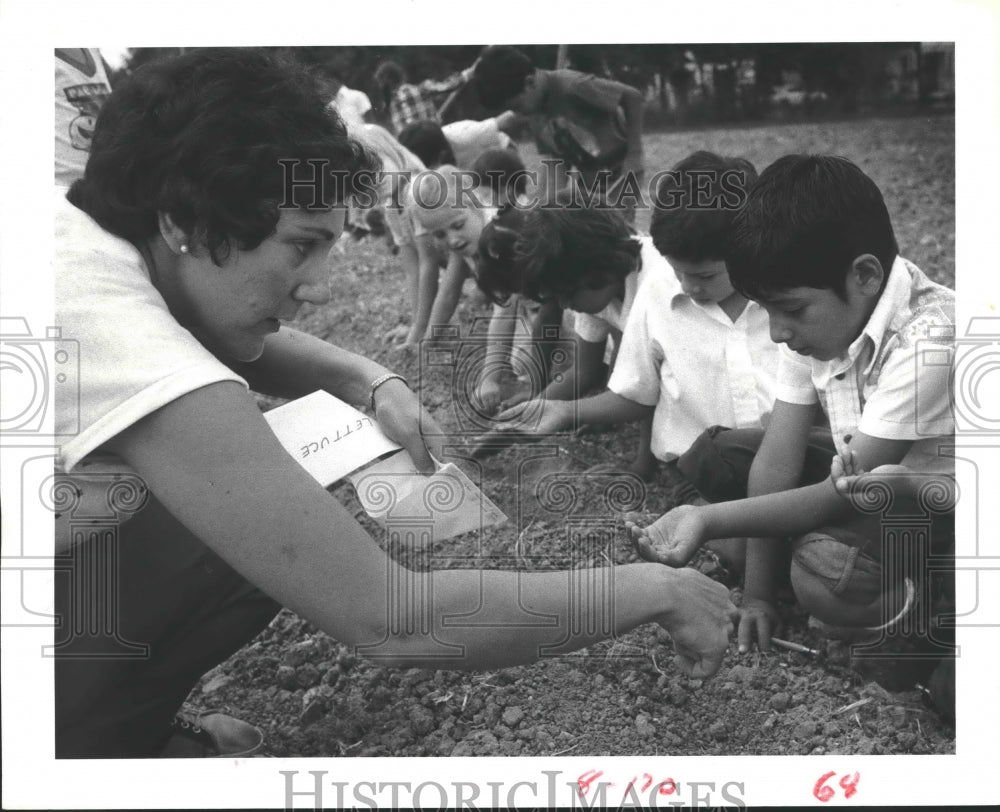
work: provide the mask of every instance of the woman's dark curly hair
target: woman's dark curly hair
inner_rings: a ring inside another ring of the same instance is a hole
[[[84,177],[72,186],[68,199],[105,229],[138,245],[159,233],[158,212],[168,214],[176,225],[206,246],[217,265],[233,246],[251,251],[274,232],[282,206],[335,205],[373,185],[379,159],[348,135],[341,119],[331,107],[320,78],[287,57],[261,49],[221,48],[197,50],[142,66],[115,89],[100,112]]]

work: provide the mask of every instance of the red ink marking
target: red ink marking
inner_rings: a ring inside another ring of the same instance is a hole
[[[676,782],[671,778],[669,778],[665,781],[661,782],[658,788],[658,793],[662,795],[672,795],[676,790]]]
[[[824,783],[836,774],[832,771],[821,776],[814,786],[813,794],[821,802],[827,802],[835,795],[834,790]]]
[[[836,774],[832,771],[821,776],[814,787],[813,793],[816,798],[824,803],[828,801],[836,794],[834,789],[826,785],[826,782]],[[848,775],[844,775],[839,779],[838,784],[844,791],[844,795],[845,799],[852,797],[857,792],[857,786],[860,777],[858,772]]]
[[[855,794],[858,781],[859,781],[859,773],[855,772],[850,776],[845,775],[840,779],[839,784],[844,790],[844,797],[849,798]]]
[[[586,796],[590,789],[590,785],[600,777],[603,773],[603,771],[595,770],[592,769],[587,771],[579,776],[577,780],[578,792],[582,798]]]

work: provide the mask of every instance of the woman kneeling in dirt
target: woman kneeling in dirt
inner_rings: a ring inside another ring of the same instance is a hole
[[[58,757],[143,757],[157,755],[248,755],[261,745],[259,729],[222,714],[177,715],[198,677],[250,641],[284,605],[338,640],[391,665],[488,670],[576,649],[653,620],[668,629],[685,673],[710,676],[722,661],[734,611],[725,588],[690,569],[675,570],[647,563],[602,569],[529,573],[469,570],[410,572],[394,563],[341,505],[283,450],[247,389],[294,398],[322,388],[350,403],[371,405],[382,431],[405,447],[422,470],[431,470],[440,445],[421,436],[422,406],[403,381],[374,362],[280,324],[293,318],[303,301],[322,306],[330,298],[327,254],[344,227],[344,198],[375,161],[327,107],[318,85],[301,69],[256,50],[196,51],[140,69],[114,92],[101,111],[85,176],[68,194],[57,189],[56,258],[58,324],[79,343],[80,385],[79,431],[61,449],[61,466],[79,492],[105,489],[108,505],[121,505],[111,491],[142,478],[149,502],[119,527],[113,568],[87,566],[107,545],[97,532],[73,545],[69,578],[56,578],[56,606],[68,634],[56,661],[56,748]],[[313,184],[318,160],[330,167],[340,182]],[[554,622],[532,627],[519,623],[527,610]],[[475,614],[475,625],[459,625],[454,618]],[[114,634],[84,636],[79,630],[108,629]],[[297,185],[285,184],[289,160]]]

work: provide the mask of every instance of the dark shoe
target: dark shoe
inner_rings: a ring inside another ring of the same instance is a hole
[[[260,750],[263,744],[263,732],[256,726],[219,712],[209,710],[197,712],[181,711],[176,715],[172,724],[172,734],[165,747],[159,754],[161,758],[237,758],[251,756]]]

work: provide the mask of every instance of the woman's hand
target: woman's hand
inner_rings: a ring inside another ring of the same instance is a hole
[[[657,619],[661,626],[670,634],[676,654],[675,665],[689,677],[707,678],[718,670],[725,655],[738,613],[731,601],[726,587],[691,568],[671,570],[673,576],[669,584],[671,605],[675,607]]]
[[[646,560],[675,567],[682,567],[688,563],[699,548],[708,538],[703,509],[699,506],[683,505],[672,510],[647,527],[641,527],[626,520],[626,526],[630,534],[640,556]]]
[[[444,436],[442,431],[423,407],[418,397],[402,380],[395,378],[387,381],[378,387],[374,395],[375,415],[380,428],[388,438],[400,444],[410,455],[418,469],[424,473],[433,473],[436,468],[432,455],[439,460],[443,459]]]

